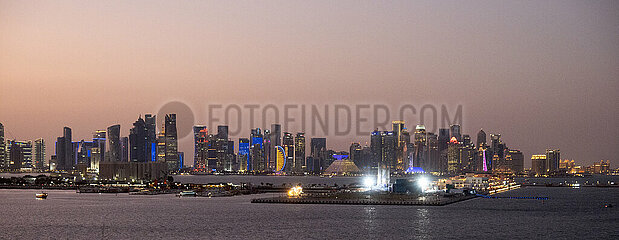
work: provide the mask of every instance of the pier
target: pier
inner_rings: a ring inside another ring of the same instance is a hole
[[[430,198],[426,199],[413,198],[407,199],[403,199],[395,197],[393,198],[380,198],[376,199],[358,198],[350,198],[342,199],[334,197],[323,198],[307,197],[291,198],[282,196],[282,197],[252,199],[251,203],[265,203],[288,204],[327,204],[350,205],[403,205],[426,206],[442,206],[479,197],[476,195],[467,195],[463,196]]]

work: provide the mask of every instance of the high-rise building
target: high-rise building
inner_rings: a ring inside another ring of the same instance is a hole
[[[120,162],[122,157],[122,152],[120,134],[120,125],[116,124],[118,125],[113,125],[107,128],[108,151],[107,152],[106,157],[106,161],[109,162]]]
[[[457,124],[452,124],[454,125],[450,125],[450,140],[452,137],[456,137],[456,139],[460,142],[462,141],[461,134],[461,126]]]
[[[146,126],[146,122],[140,116],[133,124],[133,128],[130,129],[129,139],[130,145],[130,162],[146,162],[151,161],[151,152],[149,151],[151,148],[151,143],[148,142],[148,130]]]
[[[33,168],[32,164],[33,158],[32,150],[33,148],[32,141],[23,141],[9,140],[7,143],[7,153],[9,164],[9,169],[14,171],[18,171],[23,169],[27,169],[29,170]]]
[[[267,160],[266,167],[267,168],[271,170],[275,170],[276,166],[277,155],[277,151],[273,150],[278,146],[282,146],[281,136],[282,136],[281,128],[281,124],[271,124],[271,129],[269,133],[267,134],[265,130],[265,135],[268,135],[268,139],[270,140],[270,148],[266,151],[269,151],[269,157],[266,157]]]
[[[249,166],[248,171],[255,171],[253,172],[265,171],[266,164],[265,161],[265,151],[270,145],[270,140],[266,140],[262,134],[261,128],[256,128],[251,130],[250,141],[250,154],[249,159],[250,163]]]
[[[286,159],[284,169],[285,172],[290,172],[297,166],[294,166],[295,162],[294,158],[295,152],[294,146],[295,146],[294,138],[292,134],[288,132],[284,132],[282,140],[282,145],[280,145],[284,148],[286,155],[285,153]]]
[[[439,128],[438,142],[439,162],[437,171],[444,173],[447,172],[448,164],[448,144],[450,140],[450,136],[449,129],[443,128]]]
[[[250,140],[247,138],[239,138],[238,158],[239,164],[239,171],[243,171],[242,172],[251,170],[251,165],[250,167],[251,162],[249,161],[250,149]]]
[[[308,165],[307,170],[312,173],[317,174],[321,173],[327,166],[325,166],[326,156],[326,138],[310,138],[310,149],[311,163],[308,158]]]
[[[458,141],[456,137],[457,136],[452,136],[448,144],[448,172],[451,174],[456,174],[460,172],[461,154],[461,145]]]
[[[362,155],[362,151],[363,149],[360,143],[352,142],[349,148],[349,159],[360,169],[364,169],[366,168],[368,164],[365,160]]]
[[[93,165],[92,160],[93,162],[92,156],[91,159],[91,168],[93,168],[96,172],[98,169],[99,163],[105,161],[106,137],[107,135],[105,130],[97,130],[93,135],[93,141],[95,145],[93,146],[98,149],[98,154],[97,158],[98,162]],[[90,153],[93,154],[95,153]]]
[[[406,170],[408,163],[405,157],[404,151],[406,144],[405,136],[407,133],[405,126],[405,121],[392,121],[392,132],[394,133],[396,140],[395,152],[396,156],[395,155],[396,161],[394,169],[404,171],[402,170]]]
[[[45,161],[46,151],[45,142],[43,138],[39,138],[34,141],[33,150],[32,149],[33,155],[33,168],[41,170],[45,168]]]
[[[5,165],[6,154],[6,150],[4,134],[4,127],[2,123],[0,123],[0,169],[7,168],[6,163]]]
[[[295,142],[294,151],[295,149],[294,159],[293,172],[295,172],[299,173],[303,172],[305,165],[305,151],[306,147],[305,140],[305,134],[302,132],[298,132],[295,137]]]
[[[157,145],[156,122],[156,115],[149,114],[145,114],[144,120],[146,129],[146,141],[147,145],[145,151],[147,155],[146,160],[148,162],[152,162],[156,161],[157,155]]]
[[[434,133],[427,133],[426,136],[427,153],[426,157],[427,161],[425,165],[421,167],[427,172],[439,172],[440,170],[440,153],[438,147],[438,136]]]
[[[487,144],[486,135],[486,133],[482,130],[484,129],[480,129],[480,130],[477,135],[477,145],[475,146],[479,147]]]
[[[207,172],[208,154],[208,144],[209,146],[208,137],[208,130],[206,126],[193,126],[194,138],[194,170],[201,172]]]
[[[228,135],[228,126],[226,125],[221,125],[217,127],[218,131],[216,135],[215,146],[217,153],[217,168],[216,166],[217,171],[224,171],[226,168],[228,160],[229,147],[228,140],[229,142]]]
[[[414,137],[415,152],[413,158],[413,167],[419,167],[425,170],[427,169],[428,162],[427,158],[428,153],[427,144],[427,138],[426,129],[424,125],[417,125],[415,130]]]
[[[546,171],[549,173],[553,173],[557,171],[559,167],[560,155],[560,150],[558,149],[546,149]]]
[[[524,156],[522,152],[519,150],[511,149],[507,151],[506,158],[506,162],[508,162],[508,165],[511,173],[517,174],[523,172],[524,170]]]
[[[547,159],[546,155],[532,155],[531,162],[532,160],[532,166],[531,171],[539,175],[542,175],[547,173],[547,166],[546,168]]]
[[[63,136],[57,138],[56,145],[56,170],[73,170],[75,163],[75,154],[72,141],[72,130],[68,127],[63,127]]]
[[[123,162],[129,162],[129,154],[128,154],[130,146],[129,147],[129,142],[128,137],[122,137],[120,142],[121,144],[121,157],[120,161]]]
[[[176,119],[176,114],[166,114],[164,124],[165,136],[165,161],[168,166],[169,172],[176,171],[181,168],[179,163],[178,144],[177,134]]]
[[[20,171],[22,167],[24,161],[25,155],[23,150],[20,144],[13,140],[9,140],[8,142],[7,140],[7,160],[9,163],[9,170],[14,171]]]
[[[375,166],[382,161],[382,151],[383,147],[382,142],[382,136],[381,132],[377,129],[371,133],[370,140],[371,161],[370,165]]]
[[[382,159],[381,163],[390,168],[391,169],[396,169],[397,167],[396,151],[397,147],[397,140],[396,136],[393,132],[389,131],[384,131],[382,134]]]

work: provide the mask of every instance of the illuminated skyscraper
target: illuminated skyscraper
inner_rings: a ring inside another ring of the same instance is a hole
[[[5,144],[6,144],[4,136],[4,127],[2,123],[0,123],[0,169],[7,168],[6,163],[5,165],[6,153],[6,148]]]
[[[194,168],[196,171],[203,172],[207,172],[208,154],[208,130],[206,126],[193,126],[194,138]]]
[[[164,127],[165,129],[165,161],[168,165],[168,169],[170,172],[179,170],[181,167],[179,163],[178,146],[177,134],[176,119],[176,114],[167,114],[165,117]]]
[[[282,147],[284,148],[286,155],[286,164],[284,170],[286,172],[291,172],[295,166],[294,167],[295,161],[294,157],[295,153],[294,147],[295,145],[294,138],[292,134],[288,132],[284,132],[282,142]]]
[[[305,151],[306,147],[305,140],[305,136],[303,132],[300,132],[296,134],[295,138],[295,142],[294,151],[295,149],[294,160],[293,171],[299,173],[303,172],[303,168],[305,167]]]
[[[533,155],[531,159],[532,163],[532,166],[531,171],[539,175],[541,175],[546,174],[547,170],[546,164],[547,160],[546,155]]]
[[[152,162],[156,161],[157,153],[157,146],[156,123],[156,115],[149,114],[145,114],[144,120],[146,129],[146,144],[147,144],[145,152],[146,152],[146,162]]]
[[[558,170],[560,158],[560,150],[558,149],[547,149],[546,152],[546,171],[549,173],[554,173]]]
[[[524,157],[523,153],[519,150],[509,149],[506,155],[506,162],[508,162],[508,166],[510,166],[510,172],[516,174],[520,173],[524,171]]]
[[[452,136],[449,143],[448,144],[448,172],[451,174],[456,174],[460,172],[461,154],[461,144],[460,144],[455,136]]]
[[[33,154],[32,153],[32,141],[23,141],[9,140],[7,143],[7,153],[9,164],[9,168],[14,171],[18,171],[24,169],[28,169],[28,170],[32,169]]]
[[[432,133],[427,133],[426,135],[427,143],[426,141],[427,149],[427,160],[426,165],[422,167],[425,172],[436,172],[440,171],[440,153],[438,149],[438,137],[436,134]]]
[[[405,121],[392,121],[392,130],[394,134],[396,139],[395,154],[396,161],[394,169],[401,170],[406,170],[408,164],[405,160],[405,156],[404,151],[406,144],[405,136],[407,133],[405,129]]]
[[[255,171],[253,172],[265,171],[266,164],[264,160],[265,156],[266,145],[268,144],[270,147],[270,141],[263,138],[262,132],[260,128],[256,128],[251,130],[250,141],[250,155],[249,159],[250,163],[249,166],[251,166],[247,171]]]
[[[456,139],[460,142],[462,141],[461,130],[461,126],[457,124],[452,124],[454,125],[450,125],[450,140],[452,137],[456,137]]]
[[[43,138],[39,138],[34,141],[33,150],[32,149],[33,157],[32,163],[33,161],[32,167],[36,169],[44,169],[46,152],[45,142]]]
[[[271,170],[275,170],[276,166],[275,167],[276,164],[277,152],[275,151],[274,150],[276,146],[280,146],[282,145],[281,136],[282,134],[281,129],[281,125],[279,124],[271,124],[271,129],[269,133],[267,134],[266,131],[265,132],[265,138],[267,137],[266,134],[270,142],[270,145],[268,149],[265,145],[265,150],[269,152],[270,157],[265,157],[266,161],[266,168],[270,169]]]
[[[250,140],[247,138],[239,138],[238,158],[239,164],[239,171],[243,171],[242,172],[246,171],[251,170],[250,161],[249,163],[250,145]]]
[[[427,169],[427,157],[428,151],[427,146],[427,138],[426,129],[424,125],[417,125],[414,135],[415,152],[413,158],[413,167],[419,167],[425,170]]]
[[[107,130],[108,150],[106,156],[108,162],[120,162],[122,157],[121,141],[120,136],[120,126],[119,124],[108,127]]]

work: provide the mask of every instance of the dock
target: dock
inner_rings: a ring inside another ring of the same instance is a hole
[[[353,199],[323,198],[307,198],[303,197],[295,198],[291,198],[283,196],[281,197],[264,198],[252,199],[251,203],[261,203],[284,204],[326,204],[349,205],[392,205],[427,206],[442,206],[479,197],[475,195],[464,195],[466,196],[448,197],[443,197],[432,199],[421,200],[417,199],[410,199],[406,200],[398,199],[367,199],[363,198]]]

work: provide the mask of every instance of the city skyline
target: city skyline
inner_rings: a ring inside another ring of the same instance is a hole
[[[609,160],[616,166],[619,153],[619,129],[612,125],[619,112],[617,56],[619,52],[616,42],[618,6],[613,2],[584,3],[551,1],[544,4],[511,2],[501,3],[479,1],[467,3],[427,2],[374,4],[274,2],[243,7],[210,2],[177,4],[164,2],[106,3],[83,4],[68,1],[55,4],[40,2],[0,2],[0,31],[13,33],[0,37],[0,120],[6,128],[5,139],[28,140],[45,138],[48,159],[53,153],[51,145],[66,125],[73,129],[73,140],[90,139],[94,131],[121,124],[121,136],[128,136],[130,127],[140,113],[157,113],[159,107],[173,100],[185,101],[195,112],[195,124],[209,124],[204,114],[207,103],[263,103],[282,102],[316,104],[374,102],[394,105],[404,102],[455,106],[463,105],[463,131],[473,136],[481,127],[489,133],[501,133],[505,141],[519,147],[527,159],[548,149],[560,148],[564,157],[587,165],[600,160]],[[326,136],[332,149],[346,150],[351,142],[369,142],[368,138],[356,139]],[[191,160],[194,151],[191,136],[178,141],[179,149]],[[405,119],[409,128],[418,123]]]

